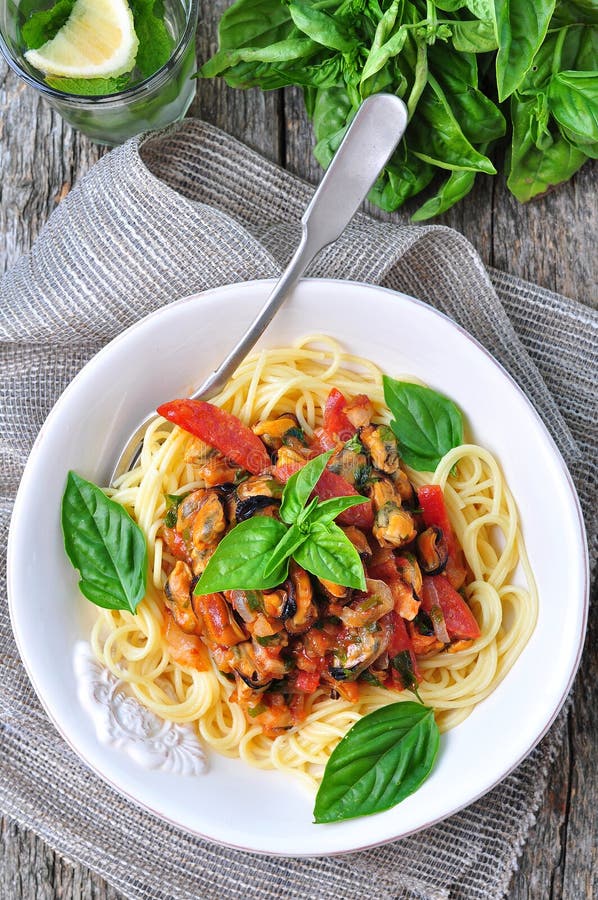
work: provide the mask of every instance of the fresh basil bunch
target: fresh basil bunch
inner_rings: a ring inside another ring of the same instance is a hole
[[[334,520],[339,514],[353,506],[366,502],[366,498],[361,496],[338,497],[321,502],[316,498],[308,501],[332,454],[330,450],[311,460],[288,480],[283,491],[279,520],[268,516],[255,516],[236,525],[218,545],[195,589],[197,595],[227,590],[267,590],[285,582],[291,557],[307,571],[316,576],[346,586],[364,590],[366,586],[362,563],[355,548]]]
[[[219,28],[219,51],[199,70],[202,77],[223,76],[231,87],[272,89],[300,85],[316,136],[315,156],[324,168],[329,164],[362,100],[379,91],[395,93],[406,101],[410,119],[406,135],[371,192],[370,199],[383,210],[394,211],[439,177],[434,191],[412,217],[422,221],[445,211],[470,192],[478,173],[497,173],[488,153],[493,143],[505,135],[507,124],[498,104],[510,99],[512,143],[508,164],[508,185],[517,198],[524,201],[571,177],[588,157],[595,157],[598,144],[598,109],[596,59],[598,8],[591,0],[347,0],[238,0],[223,14]]]

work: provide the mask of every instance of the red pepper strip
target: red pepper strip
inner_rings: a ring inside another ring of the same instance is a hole
[[[310,441],[310,447],[318,453],[325,452],[329,450],[333,450],[337,447],[338,443],[324,428],[316,428]]]
[[[300,671],[296,678],[295,684],[297,689],[309,694],[313,693],[317,688],[320,682],[320,672],[310,673],[304,671]]]
[[[271,465],[270,457],[260,438],[256,435],[235,416],[207,402],[187,399],[170,401],[158,407],[157,412],[164,417],[218,450],[224,455],[252,474],[259,474]]]
[[[272,473],[273,477],[281,483],[286,484],[289,479],[305,465],[305,463],[295,462],[290,462],[282,465],[277,465],[273,468]]]
[[[325,404],[323,422],[323,428],[331,437],[344,443],[354,436],[357,430],[344,411],[347,404],[347,400],[341,392],[334,387],[330,392]]]
[[[461,596],[453,587],[445,575],[423,577],[422,608],[429,614],[433,606],[439,606],[443,614],[448,634],[451,640],[475,639],[481,636],[480,628],[468,606]]]
[[[388,654],[390,661],[398,654],[404,651],[408,651],[410,657],[414,675],[419,683],[422,677],[418,667],[412,641],[407,630],[405,622],[399,614],[395,611],[391,611],[388,615],[393,627],[388,649]],[[393,679],[399,686],[401,690],[405,687],[402,683],[398,672],[393,667],[392,672]]]
[[[445,572],[452,586],[457,590],[463,585],[466,575],[466,571],[463,561],[462,551],[455,537],[447,512],[442,490],[439,485],[424,485],[417,490],[419,504],[421,508],[424,521],[426,527],[436,526],[442,530],[448,548],[448,558]]]

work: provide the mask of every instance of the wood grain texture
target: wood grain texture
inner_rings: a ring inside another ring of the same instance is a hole
[[[479,177],[470,197],[436,221],[460,230],[474,245],[485,262],[588,303],[598,304],[595,184],[596,166],[586,166],[568,185],[524,207],[516,203],[505,190],[504,178]],[[508,893],[511,900],[581,900],[598,896],[596,812],[597,786],[595,751],[598,741],[598,626],[595,620],[591,627],[569,717],[567,739],[550,769],[550,791],[540,811]],[[105,151],[75,133],[1,63],[0,74],[0,232],[3,236],[0,273],[29,247],[49,215],[75,182]],[[218,82],[200,82],[191,113],[212,122],[309,181],[317,181],[321,173],[311,154],[312,138],[299,91],[292,89],[273,94],[232,91]],[[3,819],[0,834],[0,899],[13,900],[118,900],[123,896],[82,866],[65,861],[34,834]],[[228,0],[202,1],[197,56],[203,61],[216,47],[216,21]],[[406,222],[416,203],[392,217],[393,221]]]

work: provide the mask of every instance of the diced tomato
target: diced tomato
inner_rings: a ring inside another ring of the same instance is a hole
[[[396,558],[391,548],[380,548],[374,552],[367,565],[368,576],[369,578],[382,580],[388,583],[398,578],[398,572]]]
[[[407,630],[406,624],[400,615],[394,611],[388,614],[389,619],[392,623],[393,628],[388,648],[388,655],[391,660],[398,654],[404,651],[409,653],[414,674],[418,682],[421,681],[421,674],[418,668],[417,661],[410,636]]]
[[[433,606],[439,606],[443,614],[447,631],[451,640],[468,639],[477,639],[481,634],[479,626],[470,609],[459,593],[455,590],[445,575],[423,576],[422,607],[429,614]]]
[[[175,530],[162,525],[159,535],[162,539],[169,553],[177,559],[190,563],[190,558],[186,543],[182,536]]]
[[[208,671],[211,666],[207,648],[198,636],[185,633],[176,623],[171,615],[167,615],[164,635],[167,646],[172,657],[178,664],[196,669],[200,671]]]
[[[464,564],[462,551],[454,534],[447,511],[442,490],[439,485],[424,485],[417,490],[419,504],[422,509],[422,514],[426,528],[436,526],[442,530],[448,548],[448,558],[445,571],[448,578],[453,587],[458,590],[463,584],[466,576],[466,569]]]
[[[179,399],[161,405],[156,412],[216,449],[252,474],[259,474],[269,467],[271,463],[267,450],[260,438],[256,435],[235,416],[207,402],[187,399]]]
[[[321,501],[342,496],[358,496],[358,491],[341,476],[326,469],[322,474],[316,486],[315,493]],[[343,512],[336,520],[341,525],[353,525],[365,528],[373,527],[374,518],[371,500],[364,497],[364,502]]]
[[[331,437],[344,443],[354,436],[357,430],[344,411],[347,404],[346,397],[338,390],[334,387],[327,398],[324,411],[323,424],[324,431]]]
[[[304,671],[300,671],[296,678],[295,684],[297,689],[309,694],[313,693],[317,688],[320,682],[320,672],[309,673]]]

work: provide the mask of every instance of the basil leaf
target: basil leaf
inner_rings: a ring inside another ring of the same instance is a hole
[[[96,605],[110,609],[128,610],[133,613],[145,595],[148,562],[146,540],[141,529],[121,505],[108,498],[100,488],[70,470],[62,502],[61,519],[65,548],[68,558],[81,575],[79,587],[83,595]]]
[[[384,398],[395,419],[391,423],[391,428],[399,440],[401,456],[408,465],[419,471],[433,471],[442,458],[447,452],[463,443],[463,425],[462,416],[456,405],[448,398],[424,386],[398,381],[383,375]]]
[[[429,73],[428,82],[419,100],[417,120],[410,124],[411,150],[424,161],[445,169],[482,171],[488,174],[496,174],[496,169],[486,156],[478,152],[465,135],[463,129],[457,120],[442,88],[437,80]]]
[[[502,102],[516,90],[531,67],[535,54],[545,38],[549,22],[555,8],[555,0],[518,0],[514,3],[509,0],[494,0],[494,17],[498,47],[498,53],[496,59],[496,77],[499,101]]]
[[[393,807],[417,790],[432,769],[439,748],[439,733],[432,709],[411,701],[388,704],[357,721],[337,746],[329,758],[315,802],[314,817],[316,823],[334,822],[380,812]]]
[[[452,42],[455,49],[462,52],[479,53],[491,51],[497,48],[497,40],[492,21],[468,20],[451,23]]]
[[[210,59],[201,69],[201,76],[205,78],[214,77],[241,62],[251,62],[282,63],[297,60],[312,55],[317,48],[317,44],[310,40],[302,39],[287,39],[287,40],[275,43],[263,48],[259,47],[254,47],[226,50],[221,50]]]
[[[422,191],[434,177],[436,170],[429,164],[414,155],[403,140],[399,148],[385,168],[382,175],[368,194],[368,198],[382,209],[390,212],[399,208],[406,200]]]
[[[280,521],[268,516],[256,516],[240,523],[225,536],[216,549],[194,590],[195,595],[205,594],[225,590],[265,590],[276,586],[286,579],[288,568],[286,560],[268,577],[264,572],[273,551],[286,533],[286,528]]]
[[[548,100],[551,113],[560,125],[575,135],[580,142],[592,144],[598,140],[598,73],[567,71],[562,71],[552,76],[548,90]]]
[[[363,565],[355,548],[341,529],[334,522],[327,525],[313,525],[305,541],[293,553],[295,561],[306,570],[317,577],[342,585],[362,590],[366,589]]]
[[[218,28],[220,49],[232,49],[244,46],[253,46],[264,47],[287,38],[290,34],[293,26],[288,7],[276,0],[238,0],[223,12]]]
[[[332,522],[339,515],[346,510],[354,506],[368,502],[368,498],[361,496],[352,495],[354,496],[339,497],[333,498],[320,502],[308,518],[309,525],[314,525],[319,524],[326,525]]]
[[[267,577],[276,572],[284,561],[293,555],[299,545],[306,540],[307,535],[295,524],[289,528],[274,549],[264,568],[264,575]]]
[[[324,47],[345,53],[349,53],[356,49],[358,42],[357,38],[353,37],[343,23],[338,18],[323,11],[315,9],[312,5],[302,0],[292,0],[288,6],[290,14],[297,28],[313,40]]]
[[[511,112],[513,124],[512,144],[509,156],[507,185],[512,194],[521,202],[526,202],[533,197],[570,178],[583,164],[588,157],[573,145],[557,131],[553,133],[543,122],[537,99],[520,98],[516,93],[511,99]]]
[[[452,171],[447,179],[440,185],[435,194],[422,204],[410,218],[414,222],[423,221],[438,215],[446,211],[471,191],[478,173],[471,171]]]
[[[280,512],[281,519],[288,524],[293,524],[297,519],[332,455],[332,450],[318,456],[311,460],[288,480],[283,491]]]

